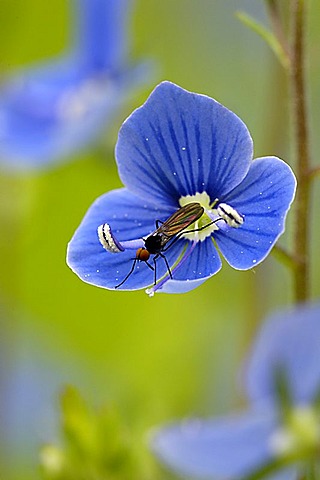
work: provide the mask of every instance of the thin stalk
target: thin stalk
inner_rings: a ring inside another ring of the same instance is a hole
[[[309,234],[310,190],[310,166],[309,137],[307,121],[307,113],[305,81],[304,36],[305,6],[304,0],[292,0],[292,25],[293,29],[290,76],[290,88],[292,111],[294,126],[293,136],[295,143],[296,158],[297,164],[296,171],[298,180],[298,184],[296,202],[296,217],[294,241],[294,257],[298,260],[297,267],[294,272],[294,295],[297,302],[305,301],[309,296]]]
[[[310,179],[314,179],[320,175],[320,166],[316,166],[318,167],[311,168],[311,170],[309,172]]]
[[[274,34],[280,44],[285,56],[288,69],[290,66],[290,48],[285,34],[283,28],[279,13],[278,5],[276,0],[267,0],[266,3],[269,15],[271,21]]]
[[[298,263],[291,253],[288,252],[279,245],[275,245],[272,251],[273,256],[283,264],[287,266],[290,270],[294,272],[296,270]]]

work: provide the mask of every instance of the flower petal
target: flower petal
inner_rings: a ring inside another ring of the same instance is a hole
[[[215,232],[214,235],[218,246],[225,258],[232,267],[242,270],[249,269],[261,262],[268,254],[281,234],[283,233],[285,220],[288,210],[295,194],[296,182],[293,172],[285,162],[275,157],[265,157],[253,161],[246,177],[240,185],[233,190],[230,194],[223,198],[223,201],[229,204],[244,216],[244,223],[238,228],[227,227]]]
[[[143,106],[139,108],[125,121],[120,130],[116,151],[120,177],[125,185],[135,193],[155,201],[177,202],[181,196],[206,191],[213,200],[224,195],[238,185],[247,173],[252,155],[252,140],[244,123],[233,113],[211,98],[189,92],[169,82],[164,82],[157,86]]]
[[[157,286],[151,290],[163,293],[185,293],[197,287],[220,270],[222,263],[219,255],[210,237],[203,241],[195,243],[187,241],[185,243],[187,247],[180,261],[172,270],[173,279],[169,279],[167,278],[163,281],[158,282]],[[172,258],[178,258],[179,252],[175,253]],[[181,253],[181,247],[179,246],[180,251]],[[172,250],[173,246],[169,249]]]
[[[272,455],[269,444],[269,439],[276,426],[275,419],[271,412],[258,413],[253,410],[240,415],[208,420],[192,420],[162,428],[156,431],[151,440],[151,447],[156,456],[177,473],[195,478],[209,479],[224,479],[241,478],[263,466],[272,460]],[[293,472],[291,475],[278,478],[295,479]]]
[[[195,280],[182,280],[168,279],[163,283],[160,281],[155,288],[151,287],[147,292],[151,297],[154,292],[161,293],[172,293],[176,294],[181,293],[186,293],[196,288],[201,285],[207,280],[212,276],[210,276]]]
[[[127,56],[127,22],[131,7],[131,0],[77,0],[74,2],[77,9],[76,16],[76,29],[74,43],[74,48],[85,68],[96,72],[100,71],[105,72],[111,69],[115,70],[123,67],[125,61]]]
[[[296,404],[303,404],[311,402],[320,391],[320,303],[300,306],[296,309],[277,313],[269,318],[263,325],[249,359],[246,371],[246,382],[248,394],[252,402],[264,402],[268,399],[273,402],[277,402],[277,388],[275,384],[275,378],[279,368],[284,373],[292,400]]]
[[[37,168],[78,152],[98,137],[125,99],[130,77],[135,82],[140,81],[136,72],[132,70],[124,73],[117,78],[88,76],[88,72],[81,70],[75,59],[69,57],[23,73],[4,86],[0,92],[0,162],[10,169]]]
[[[164,207],[159,207],[144,201],[132,194],[126,189],[118,189],[103,195],[95,201],[88,211],[69,244],[67,258],[67,262],[71,269],[85,282],[106,288],[112,289],[123,280],[130,270],[137,250],[126,250],[120,253],[111,253],[106,251],[99,242],[97,231],[99,225],[107,223],[111,226],[113,233],[120,242],[145,237],[155,229],[155,223],[157,219],[164,221],[173,213],[172,209]],[[144,288],[154,283],[154,272],[143,262],[139,262],[136,266],[135,270],[121,288],[127,290]],[[180,241],[180,246],[175,245],[165,253],[168,263],[172,265],[181,252],[184,243]],[[165,262],[160,258],[157,262],[157,280],[168,272]]]
[[[71,53],[43,64],[17,72],[2,85],[0,92],[0,162],[9,170],[18,170],[43,167],[53,162],[75,154],[97,139],[126,99],[129,91],[148,77],[149,65],[127,66],[124,61],[127,40],[124,36],[128,10],[128,0],[79,0],[74,3],[77,9],[74,21],[77,25],[76,39],[74,47]]]

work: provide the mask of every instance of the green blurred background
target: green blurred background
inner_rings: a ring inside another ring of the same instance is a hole
[[[242,399],[237,388],[238,371],[259,322],[269,312],[292,301],[289,272],[271,256],[255,270],[239,273],[224,263],[222,271],[195,291],[182,295],[156,295],[151,299],[143,292],[110,292],[82,283],[65,264],[66,246],[91,202],[102,193],[121,186],[113,153],[119,127],[132,110],[142,103],[157,83],[167,78],[187,89],[212,96],[239,115],[246,122],[254,140],[256,156],[275,154],[293,165],[293,153],[290,143],[291,130],[287,102],[287,78],[266,44],[238,21],[233,13],[243,10],[268,24],[263,2],[256,0],[136,0],[130,30],[132,59],[148,58],[154,60],[155,68],[148,84],[133,94],[99,142],[80,156],[44,172],[29,174],[1,175],[0,186],[0,266],[0,479],[9,480],[40,478],[38,449],[45,442],[59,442],[59,394],[66,384],[74,385],[90,405],[115,404],[122,419],[146,457],[145,432],[159,423],[189,415],[207,415],[223,413],[241,405]],[[69,37],[68,0],[45,2],[41,0],[0,0],[0,67],[3,75],[19,66],[50,58],[64,49]],[[309,1],[308,30],[308,73],[313,159],[320,158],[320,137],[319,81],[320,75],[320,12],[318,0]],[[317,208],[320,197],[318,186],[314,191],[314,212],[306,212],[312,225],[314,259],[312,263],[313,296],[320,296],[319,263],[317,252],[320,236]],[[289,215],[288,230],[279,242],[289,246],[292,220]]]

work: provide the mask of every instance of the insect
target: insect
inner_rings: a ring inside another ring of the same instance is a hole
[[[156,223],[156,230],[147,237],[144,241],[145,245],[137,250],[132,266],[129,272],[126,276],[115,288],[118,288],[123,285],[133,272],[138,261],[144,261],[150,269],[154,271],[154,284],[156,284],[157,279],[156,264],[156,260],[160,257],[164,259],[170,278],[172,278],[172,275],[170,267],[164,253],[175,241],[179,239],[182,234],[187,233],[183,231],[201,217],[204,213],[204,209],[198,202],[192,202],[180,208],[164,222],[157,220]],[[209,224],[194,230],[189,230],[190,233],[202,230],[214,222],[210,222]],[[154,255],[153,260],[153,266],[148,261],[151,255]]]
[[[136,254],[129,272],[123,280],[113,288],[118,288],[125,283],[133,272],[138,261],[143,261],[150,269],[154,271],[154,285],[156,285],[157,279],[157,264],[156,262],[159,257],[163,258],[170,278],[172,279],[172,273],[168,262],[164,252],[169,248],[183,235],[187,233],[198,232],[221,220],[231,227],[240,227],[244,221],[244,217],[228,204],[222,203],[217,207],[218,218],[198,228],[190,230],[186,230],[188,227],[201,218],[205,210],[198,202],[192,202],[180,208],[174,213],[164,222],[156,220],[156,230],[150,234],[147,238],[143,238],[144,246],[137,249]],[[109,224],[106,223],[98,227],[98,236],[101,243],[106,250],[112,253],[118,253],[124,250],[121,245],[113,236]],[[149,261],[151,254],[152,256],[153,266]]]

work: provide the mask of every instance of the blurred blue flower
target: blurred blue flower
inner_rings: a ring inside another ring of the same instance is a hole
[[[192,290],[221,269],[221,261],[215,244],[232,267],[241,270],[251,269],[265,258],[284,229],[285,217],[294,196],[296,183],[295,178],[289,166],[276,157],[264,157],[252,161],[252,141],[246,126],[236,115],[211,98],[189,92],[169,82],[163,82],[156,88],[142,107],[133,112],[121,127],[116,148],[116,158],[121,179],[126,187],[106,193],[96,200],[89,210],[69,245],[67,260],[69,265],[82,280],[104,288],[113,289],[118,286],[122,289],[132,290],[144,288],[154,283],[154,272],[143,262],[138,262],[129,278],[119,286],[130,270],[137,249],[145,246],[144,240],[155,228],[156,219],[163,222],[181,207],[196,201],[204,207],[204,213],[191,228],[198,229],[212,223],[208,227],[196,232],[180,235],[165,253],[167,264],[162,257],[157,260],[157,277],[160,281],[146,292],[151,295],[158,290],[169,293],[180,293]],[[173,275],[170,279],[168,264]],[[100,245],[97,234],[97,226],[99,230]]]
[[[99,136],[125,99],[129,89],[142,80],[144,65],[131,66],[128,64],[127,45],[127,22],[130,10],[131,0],[74,0],[74,9],[72,17],[74,36],[71,50],[61,57],[39,65],[17,72],[2,85],[0,92],[0,163],[9,169],[14,170],[43,167],[62,158],[76,153]]]
[[[170,425],[156,431],[152,438],[152,449],[161,460],[178,473],[196,478],[227,480],[243,478],[271,464],[275,470],[264,471],[268,480],[294,480],[299,479],[305,465],[303,461],[312,463],[318,456],[320,441],[320,304],[301,306],[295,310],[274,314],[263,326],[254,346],[246,368],[245,384],[251,408],[246,412],[222,418],[206,420],[191,420],[184,423]]]

